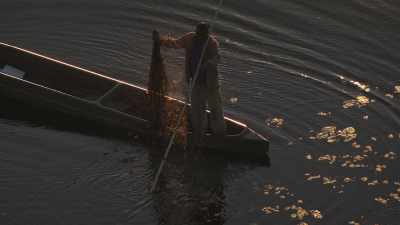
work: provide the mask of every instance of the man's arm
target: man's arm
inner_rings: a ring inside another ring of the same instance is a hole
[[[207,61],[207,63],[215,66],[220,62],[219,45],[218,41],[213,37],[210,37],[209,41],[210,49],[210,57]]]
[[[165,46],[165,47],[178,49],[185,48],[187,47],[193,35],[193,32],[190,32],[179,38],[166,37],[162,37],[160,38],[160,42],[161,46]]]

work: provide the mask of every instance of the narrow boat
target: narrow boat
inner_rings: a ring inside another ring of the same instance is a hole
[[[96,123],[115,127],[144,135],[152,135],[151,130],[150,112],[147,106],[149,100],[148,91],[144,88],[94,72],[27,50],[0,42],[0,95],[13,99],[24,104],[60,112],[66,115],[87,119]],[[207,152],[228,154],[246,158],[250,156],[262,159],[268,159],[269,140],[251,129],[245,124],[225,116],[225,120],[227,127],[227,134],[223,137],[214,137],[209,131],[205,137],[203,147]],[[183,106],[184,102],[167,96],[169,104]]]

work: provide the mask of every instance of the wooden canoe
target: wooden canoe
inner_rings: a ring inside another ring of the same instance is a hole
[[[149,119],[148,102],[148,93],[145,88],[115,79],[48,57],[4,43],[0,43],[0,95],[10,98],[27,105],[49,109],[76,117],[85,118],[100,124],[109,125],[144,135],[152,135],[150,131],[151,123]],[[203,147],[209,152],[231,154],[246,158],[250,156],[266,160],[269,146],[269,140],[251,129],[247,125],[225,116],[225,120],[227,127],[227,134],[223,137],[216,138],[210,133],[206,134]],[[171,104],[181,105],[185,103],[176,99],[167,97]]]

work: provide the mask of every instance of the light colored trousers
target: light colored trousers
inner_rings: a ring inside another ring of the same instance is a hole
[[[192,90],[191,101],[190,117],[192,124],[192,143],[194,147],[201,145],[207,125],[206,108],[207,104],[211,113],[209,122],[211,130],[214,135],[221,136],[225,135],[226,127],[223,115],[222,98],[221,100],[220,90],[217,67],[212,65],[207,66],[205,74],[199,74],[199,76],[206,75],[206,84],[202,84],[197,81]]]

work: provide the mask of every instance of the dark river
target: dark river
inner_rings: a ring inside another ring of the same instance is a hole
[[[178,36],[192,30],[197,21],[208,20],[213,24],[213,31],[220,42],[222,59],[219,65],[224,108],[271,139],[270,166],[212,158],[200,160],[182,160],[178,153],[172,155],[162,176],[159,193],[152,194],[148,191],[160,162],[160,158],[149,153],[149,147],[138,142],[115,139],[106,134],[98,135],[53,128],[45,123],[29,123],[23,118],[31,113],[27,108],[17,120],[3,112],[0,121],[0,224],[8,225],[105,224],[169,224],[289,225],[323,224],[328,225],[361,224],[395,225],[400,223],[400,66],[400,0],[252,0],[224,0],[216,21],[212,20],[219,3],[215,0],[145,0],[3,0],[0,9],[0,41],[35,51],[48,56],[129,82],[140,85],[146,85],[152,46],[151,31],[156,28],[164,35]],[[182,72],[183,52],[173,50],[163,50],[169,75],[179,84]],[[9,106],[2,104],[0,110],[4,111]]]

